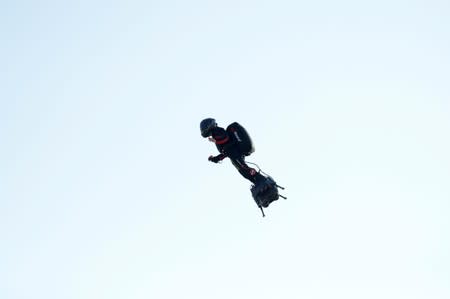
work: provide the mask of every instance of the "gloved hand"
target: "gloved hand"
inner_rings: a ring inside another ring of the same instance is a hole
[[[212,156],[209,156],[208,160],[214,163],[218,163],[220,161],[220,157],[216,156],[217,157],[210,155]]]

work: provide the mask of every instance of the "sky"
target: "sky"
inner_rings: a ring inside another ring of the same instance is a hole
[[[3,1],[0,5],[0,229],[0,299],[44,299],[288,298],[327,299],[331,298],[442,299],[450,298],[450,20],[450,2],[437,0],[387,1],[197,1],[25,1]],[[217,153],[215,147],[200,136],[199,122],[206,117],[214,117],[221,127],[238,120],[251,134],[256,150],[247,160],[256,163],[286,189],[281,193],[289,198],[272,203],[264,219],[251,197],[250,185],[226,159],[218,165],[208,162],[208,156]]]

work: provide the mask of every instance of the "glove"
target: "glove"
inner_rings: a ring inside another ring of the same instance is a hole
[[[215,156],[217,157],[210,155],[212,156],[209,156],[208,160],[214,163],[218,163],[220,161],[220,157],[219,156]]]

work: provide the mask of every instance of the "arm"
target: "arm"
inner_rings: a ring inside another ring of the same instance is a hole
[[[212,162],[217,163],[221,161],[227,157],[228,156],[224,154],[222,153],[216,156],[211,156],[207,159]]]
[[[209,139],[210,141],[215,143],[218,150],[219,150],[220,154],[216,156],[211,156],[207,159],[212,162],[217,163],[228,157],[227,153],[225,150],[230,139],[227,133],[224,129],[220,127],[217,127],[213,130],[212,135]]]

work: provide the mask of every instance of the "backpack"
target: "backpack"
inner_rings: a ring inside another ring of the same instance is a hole
[[[250,136],[243,126],[236,122],[234,122],[228,126],[226,130],[229,134],[233,140],[238,146],[241,152],[246,156],[248,156],[255,151],[253,143]]]

